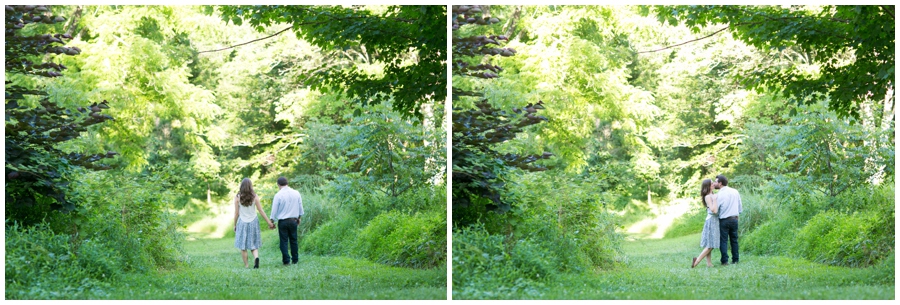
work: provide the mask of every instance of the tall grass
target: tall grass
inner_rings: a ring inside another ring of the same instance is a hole
[[[504,199],[515,203],[513,210],[502,214],[487,211],[467,210],[467,219],[475,220],[473,225],[455,225],[453,236],[454,296],[462,298],[490,298],[510,296],[519,294],[536,295],[542,286],[565,274],[578,274],[597,269],[610,269],[618,267],[622,260],[621,251],[622,235],[616,231],[622,226],[620,218],[608,211],[592,188],[577,177],[559,176],[532,176],[527,174],[516,179],[510,188],[510,194]]]
[[[71,183],[68,199],[80,204],[75,213],[65,214],[52,211],[48,218],[54,222],[46,222],[30,227],[24,227],[14,222],[6,222],[6,297],[12,299],[37,299],[68,298],[68,293],[79,293],[103,287],[105,282],[118,279],[123,273],[173,268],[184,262],[185,257],[182,247],[183,236],[178,230],[180,224],[174,214],[170,212],[174,196],[164,185],[139,182],[138,178],[152,181],[158,177],[134,177],[120,172],[86,172]]]
[[[753,200],[745,201],[745,212],[750,211],[757,217],[745,220],[743,214],[740,222],[743,238],[741,242],[742,250],[750,253],[791,255],[814,261],[833,265],[863,267],[873,265],[886,258],[893,255],[895,238],[893,230],[895,219],[894,186],[892,181],[876,186],[860,185],[833,197],[814,192],[800,193],[789,200],[775,201],[765,201]]]
[[[373,193],[355,197],[352,201],[337,203],[334,198],[321,195],[307,205],[307,200],[304,200],[305,216],[300,228],[301,234],[301,250],[307,253],[322,255],[343,255],[371,260],[375,262],[404,267],[431,268],[443,265],[446,260],[446,204],[444,186],[430,188],[420,188],[409,190],[400,196],[392,197],[377,193]]]

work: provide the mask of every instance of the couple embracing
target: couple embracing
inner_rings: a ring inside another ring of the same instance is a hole
[[[692,268],[696,267],[705,257],[707,261],[707,266],[712,268],[711,255],[712,248],[720,248],[721,262],[723,266],[728,265],[728,248],[730,244],[732,257],[732,264],[737,264],[739,260],[738,231],[738,216],[742,211],[742,202],[738,191],[729,187],[727,178],[723,175],[718,175],[714,182],[709,179],[702,180],[701,191],[701,199],[707,210],[707,217],[701,235],[701,245],[703,249],[699,256],[692,259]],[[713,194],[713,188],[719,191]]]
[[[300,193],[288,186],[287,178],[279,177],[277,183],[279,190],[273,198],[272,202],[271,219],[264,212],[259,201],[259,196],[254,192],[250,178],[244,178],[240,184],[239,191],[234,200],[235,209],[234,222],[235,241],[234,246],[242,251],[242,256],[245,268],[249,267],[247,250],[251,251],[254,257],[254,269],[259,268],[258,250],[261,244],[261,234],[259,226],[258,214],[261,214],[268,224],[269,229],[277,228],[273,221],[277,219],[277,227],[279,232],[280,248],[282,255],[282,261],[284,265],[298,263],[298,228],[301,218],[304,213]],[[290,254],[288,250],[288,244],[290,244]]]

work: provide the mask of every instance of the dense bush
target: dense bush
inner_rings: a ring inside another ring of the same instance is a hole
[[[304,215],[298,229],[299,236],[304,236],[314,231],[318,228],[337,216],[339,209],[336,203],[332,202],[328,197],[321,193],[313,191],[307,191],[299,190],[303,200]],[[266,223],[260,222],[261,226],[266,226]],[[266,214],[272,209],[270,207]]]
[[[524,283],[532,286],[539,275],[545,279],[551,277],[556,272],[547,271],[555,269],[552,252],[531,241],[520,241],[514,253],[510,252],[504,236],[490,233],[480,224],[476,224],[465,229],[454,231],[452,247],[453,251],[453,282],[455,298],[457,292],[468,294],[485,291],[494,291]],[[518,257],[513,259],[513,253]]]
[[[330,221],[326,222],[310,233],[299,236],[300,240],[299,243],[300,251],[318,255],[338,255],[347,253],[360,227],[360,222],[349,213],[340,213]]]
[[[771,204],[773,210],[778,210],[772,216],[757,226],[748,225],[747,230],[751,230],[742,240],[742,250],[758,254],[788,254],[823,263],[834,265],[862,267],[875,264],[894,254],[895,235],[893,230],[895,222],[894,187],[892,180],[877,186],[862,185],[851,189],[835,197],[825,196],[815,193],[804,196],[798,196],[793,200]],[[754,211],[754,201],[749,201],[750,205],[745,205],[745,212],[749,208]],[[740,223],[744,231],[744,218]]]
[[[120,267],[127,271],[140,271],[173,265],[183,260],[181,225],[174,213],[170,212],[176,195],[169,191],[163,180],[154,175],[143,175],[136,177],[124,176],[120,173],[105,173],[87,172],[73,183],[72,197],[83,203],[77,211],[79,216],[74,218],[76,242],[91,240],[106,242],[114,256],[121,263]]]
[[[104,246],[94,242],[84,242],[78,250],[74,246],[70,235],[54,233],[46,223],[28,227],[22,227],[15,223],[6,223],[5,244],[6,248],[5,263],[5,299],[81,299],[92,296],[103,296],[103,287],[108,286],[102,281],[117,278],[121,271],[112,258],[112,252],[104,251]]]
[[[746,234],[770,220],[782,214],[791,213],[791,209],[786,209],[792,205],[788,202],[783,202],[787,199],[770,196],[765,196],[764,193],[759,193],[752,191],[745,192],[741,189],[741,197],[743,210],[740,214],[739,229],[739,234]]]
[[[616,266],[620,260],[622,235],[615,230],[619,227],[618,217],[606,211],[607,207],[601,202],[588,181],[558,173],[554,176],[525,174],[511,181],[509,198],[519,207],[503,214],[484,214],[475,225],[456,227],[453,236],[453,276],[455,296],[466,298],[501,298],[505,296],[521,297],[522,293],[537,293],[537,288],[565,273],[579,273],[598,268],[606,269]]]
[[[184,259],[181,244],[183,240],[176,217],[170,211],[173,194],[154,176],[133,177],[119,172],[82,172],[75,176],[68,190],[69,198],[80,203],[73,213],[50,212],[47,221],[33,227],[22,227],[18,223],[6,221],[6,284],[7,298],[24,299],[76,299],[102,295],[105,282],[116,279],[125,272],[141,272],[174,266]]]
[[[416,213],[411,215],[394,210],[377,216],[373,219],[359,232],[350,252],[356,256],[366,258],[376,262],[399,266],[414,267],[434,267],[446,259],[446,214],[439,211],[433,211],[425,213]]]
[[[591,186],[592,180],[560,173],[551,177],[529,174],[518,177],[512,184],[510,197],[522,206],[521,210],[515,210],[508,216],[497,216],[499,222],[507,222],[512,225],[516,238],[530,236],[553,243],[549,248],[559,252],[560,262],[572,262],[562,264],[561,270],[583,270],[593,267],[609,268],[615,265],[621,250],[622,235],[615,230],[620,226],[618,217],[606,210],[610,208],[598,200],[599,196]]]
[[[349,201],[335,203],[328,199],[317,197],[304,205],[306,214],[300,228],[300,249],[304,252],[321,255],[345,255],[364,258],[381,263],[398,266],[421,268],[429,268],[439,266],[446,261],[446,215],[445,204],[446,192],[443,186],[411,189],[396,197],[375,193],[361,193],[352,197],[341,197]]]
[[[789,248],[793,241],[796,231],[802,223],[790,214],[783,214],[768,221],[757,227],[748,234],[743,235],[739,237],[740,243],[740,250],[743,252],[765,255],[772,254],[784,254],[788,253]]]

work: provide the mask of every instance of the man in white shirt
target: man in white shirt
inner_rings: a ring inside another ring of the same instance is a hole
[[[279,233],[280,247],[283,264],[285,265],[298,263],[299,258],[298,253],[298,228],[301,217],[304,213],[302,205],[302,199],[299,192],[287,186],[287,179],[283,177],[278,177],[277,182],[279,189],[278,193],[274,196],[270,216],[274,223],[277,219],[277,225]],[[290,254],[288,251],[288,244],[290,244]]]
[[[718,190],[717,195],[717,201],[719,205],[720,246],[721,260],[721,265],[728,265],[728,246],[731,245],[732,264],[739,263],[738,228],[738,216],[742,211],[742,202],[738,191],[727,186],[728,182],[727,178],[723,175],[718,175],[713,186]]]

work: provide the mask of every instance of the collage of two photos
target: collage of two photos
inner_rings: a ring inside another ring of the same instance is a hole
[[[894,5],[449,5],[5,5],[5,300],[519,300],[895,299],[894,110]]]

